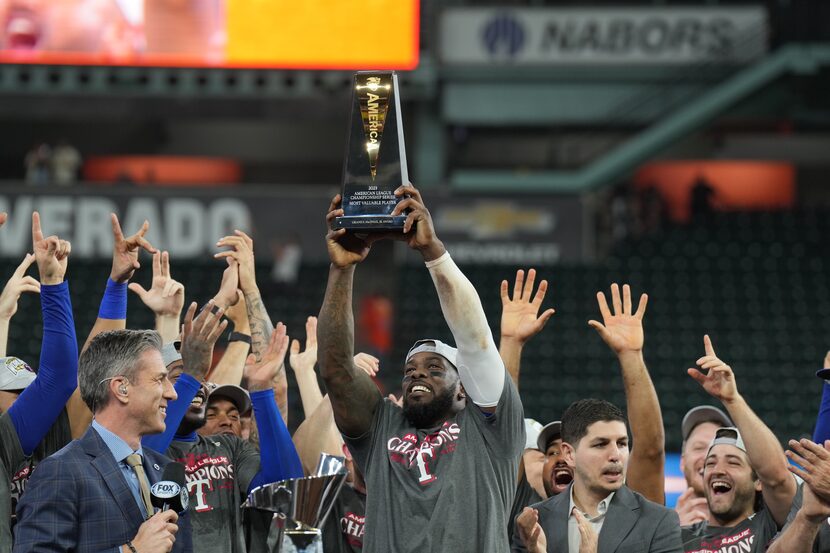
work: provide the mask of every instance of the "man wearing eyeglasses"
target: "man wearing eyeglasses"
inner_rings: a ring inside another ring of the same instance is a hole
[[[792,506],[797,489],[796,481],[787,468],[787,460],[777,438],[753,411],[738,392],[732,369],[716,356],[709,336],[704,336],[705,355],[697,361],[697,368],[688,369],[689,375],[701,385],[705,391],[722,402],[735,427],[723,427],[718,429],[710,446],[703,465],[703,488],[711,518],[683,528],[682,535],[685,553],[722,552],[762,552],[785,522]]]

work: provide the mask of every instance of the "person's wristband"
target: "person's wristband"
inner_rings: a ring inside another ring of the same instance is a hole
[[[108,278],[105,291],[99,309],[98,318],[114,320],[119,320],[126,319],[127,313],[127,293],[128,283],[118,283]]]
[[[129,549],[130,553],[138,553],[136,549],[131,542],[131,541],[128,540],[126,543],[126,547]]]
[[[235,341],[247,343],[249,346],[252,345],[252,336],[242,333],[233,331],[229,333],[228,342],[235,342]]]

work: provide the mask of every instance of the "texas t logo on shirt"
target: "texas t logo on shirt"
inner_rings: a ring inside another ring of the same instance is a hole
[[[209,493],[227,486],[229,481],[232,486],[234,474],[234,466],[226,456],[213,456],[205,454],[190,454],[176,461],[185,464],[187,487],[193,506],[193,510],[197,512],[211,511],[215,506],[210,505]]]
[[[390,438],[387,443],[387,447],[390,461],[403,466],[408,470],[416,469],[418,476],[419,485],[426,485],[438,479],[433,470],[440,456],[451,454],[455,451],[456,446],[455,442],[459,439],[461,429],[457,422],[449,422],[444,423],[438,431],[428,434],[419,442],[417,434],[410,432],[401,437]]]

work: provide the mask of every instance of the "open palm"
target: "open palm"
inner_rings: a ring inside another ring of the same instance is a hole
[[[554,313],[554,309],[547,309],[540,317],[539,312],[547,290],[548,284],[546,280],[541,281],[534,297],[533,290],[536,273],[535,269],[529,269],[525,283],[523,270],[517,270],[512,299],[508,294],[508,284],[506,280],[502,281],[500,291],[503,308],[501,322],[501,337],[514,339],[524,343],[542,330],[550,318]]]
[[[645,313],[648,298],[647,294],[642,294],[637,310],[633,313],[630,286],[624,284],[621,298],[619,286],[615,282],[611,287],[613,314],[602,291],[597,293],[597,299],[603,322],[601,323],[595,320],[589,321],[589,325],[595,328],[607,345],[617,354],[627,351],[637,351],[642,350],[644,343],[644,336],[642,320]]]

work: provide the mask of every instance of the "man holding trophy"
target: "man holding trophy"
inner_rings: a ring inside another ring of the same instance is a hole
[[[366,480],[367,496],[364,552],[447,551],[504,551],[509,549],[505,523],[515,489],[519,458],[525,443],[523,411],[519,396],[502,362],[475,288],[458,268],[437,236],[419,191],[410,184],[392,183],[379,177],[391,165],[397,164],[397,175],[407,176],[404,162],[396,155],[404,148],[393,78],[389,91],[397,124],[390,130],[388,117],[381,126],[381,137],[373,136],[368,116],[360,117],[362,136],[352,126],[353,135],[365,139],[363,148],[349,146],[352,154],[365,156],[361,161],[348,157],[343,199],[339,194],[332,201],[326,218],[329,229],[326,239],[331,265],[325,298],[318,320],[319,364],[330,396],[336,423]],[[353,280],[356,266],[366,258],[374,241],[387,237],[402,240],[421,254],[434,281],[444,317],[456,341],[457,349],[438,340],[418,340],[405,359],[402,384],[403,408],[382,397],[372,380],[353,363],[354,338],[352,304]],[[368,168],[365,191],[358,185],[349,187],[350,166]],[[378,210],[355,213],[353,200],[369,196]],[[350,216],[365,218],[365,223],[349,224]],[[391,135],[395,136],[391,149],[383,142]],[[382,197],[394,197],[392,206],[381,201]],[[360,73],[355,94],[360,97]],[[355,111],[363,107],[358,98]]]

